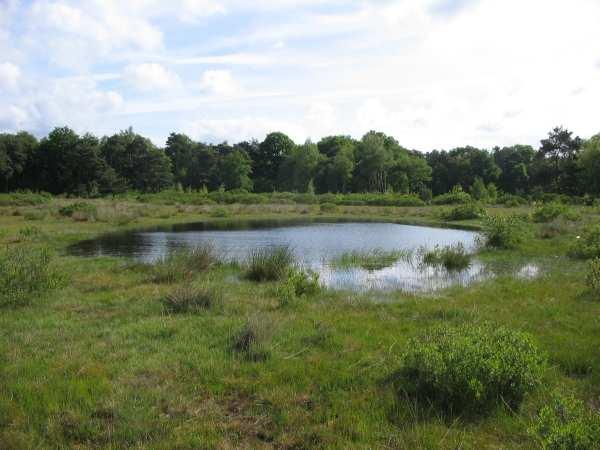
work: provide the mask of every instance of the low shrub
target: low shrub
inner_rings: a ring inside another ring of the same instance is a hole
[[[232,337],[230,347],[231,351],[242,356],[246,360],[257,362],[266,360],[270,354],[270,350],[268,346],[268,342],[272,332],[271,324],[256,316],[247,319],[243,327],[236,333]]]
[[[489,216],[484,219],[484,227],[482,232],[485,240],[485,245],[489,247],[496,248],[513,249],[519,247],[526,239],[530,235],[530,231],[522,217],[515,215],[509,216]]]
[[[439,205],[462,204],[471,203],[473,200],[470,194],[463,191],[454,190],[448,193],[436,196],[433,198],[432,203],[434,205]]]
[[[325,213],[333,213],[338,211],[338,206],[332,203],[322,203],[324,204],[320,204],[319,209],[320,207],[320,212]]]
[[[600,257],[600,225],[597,224],[587,227],[581,235],[576,237],[573,243],[571,244],[568,252],[570,256],[577,258],[584,259],[596,258]]]
[[[582,402],[570,396],[563,396],[554,392],[550,403],[540,409],[529,431],[532,436],[537,439],[543,449],[552,450],[587,450],[600,449],[600,413],[592,411],[586,407]]]
[[[28,304],[36,297],[63,286],[66,280],[66,275],[55,267],[53,254],[47,247],[26,247],[20,246],[0,252],[0,306],[18,306]]]
[[[229,215],[228,211],[224,208],[217,208],[213,210],[212,210],[210,214],[212,218],[227,218]]]
[[[449,211],[442,212],[442,219],[445,220],[451,221],[468,220],[477,219],[485,216],[486,212],[484,208],[479,204],[474,202],[470,202],[455,207]]]
[[[35,221],[44,220],[47,216],[47,212],[43,210],[39,210],[35,209],[37,210],[32,210],[26,211],[23,215],[24,219],[28,221]]]
[[[190,286],[185,286],[177,289],[162,299],[161,301],[166,312],[171,313],[197,313],[204,310],[217,308],[222,306],[223,302],[223,296],[222,291],[214,287],[207,285],[198,287]]]
[[[27,191],[21,191],[23,192],[3,193],[0,194],[0,206],[34,206],[46,204],[50,201],[51,195],[47,193],[35,193]]]
[[[399,392],[419,401],[423,401],[438,408],[447,413],[484,413],[505,403],[514,409],[518,408],[525,395],[535,389],[542,374],[545,360],[529,335],[502,327],[487,324],[482,326],[464,325],[456,328],[444,327],[435,328],[419,338],[410,341],[402,358],[401,369],[394,375]]]
[[[532,215],[534,222],[539,223],[545,223],[550,222],[556,219],[562,215],[567,211],[567,207],[565,205],[558,203],[548,203],[536,208]]]
[[[513,208],[525,205],[528,203],[527,199],[517,195],[505,194],[498,198],[497,203],[509,208]]]
[[[157,261],[152,267],[152,280],[156,283],[174,283],[185,280],[189,280],[197,273],[207,270],[213,265],[218,262],[218,258],[210,245],[201,245],[193,248],[174,251]]]
[[[294,256],[292,250],[286,246],[275,246],[277,247],[258,249],[253,251],[248,258],[245,274],[245,278],[256,282],[273,281],[277,281],[283,279],[294,262]]]
[[[564,224],[558,221],[540,225],[539,234],[540,238],[545,239],[551,239],[564,234],[568,231]]]
[[[597,257],[591,260],[588,265],[586,276],[586,284],[590,291],[596,294],[600,294],[600,258]]]
[[[97,220],[98,216],[98,212],[96,206],[90,203],[82,202],[78,202],[65,206],[59,209],[59,214],[65,217],[69,217],[76,221],[93,221]]]
[[[433,250],[426,251],[423,256],[423,263],[427,265],[436,266],[441,266],[450,271],[463,270],[469,267],[471,263],[471,256],[461,242],[457,244],[440,248],[436,246]]]

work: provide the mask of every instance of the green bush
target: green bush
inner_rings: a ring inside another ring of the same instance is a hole
[[[545,223],[550,222],[556,219],[562,215],[567,211],[567,207],[565,205],[558,203],[549,203],[543,205],[535,210],[532,215],[534,222],[539,223]]]
[[[26,211],[23,215],[24,219],[28,221],[36,221],[43,220],[47,217],[47,212],[43,210],[36,210],[38,209],[34,210]]]
[[[18,306],[30,303],[35,297],[63,286],[66,280],[65,274],[55,268],[53,253],[46,247],[35,248],[19,246],[0,252],[0,306]]]
[[[600,257],[600,225],[592,225],[585,229],[581,236],[576,236],[575,240],[571,245],[569,249],[569,255],[576,258],[585,259],[596,258]]]
[[[444,327],[435,328],[419,338],[410,341],[402,358],[402,366],[395,376],[399,392],[439,408],[446,413],[483,413],[505,403],[514,409],[518,408],[525,395],[535,389],[542,374],[545,359],[540,352],[529,335],[488,324],[483,326],[465,325],[456,328]]]
[[[557,221],[540,225],[539,234],[540,238],[545,239],[550,239],[564,234],[568,231],[564,224]]]
[[[245,274],[245,278],[250,280],[259,282],[268,281],[275,281],[283,279],[294,262],[294,256],[292,250],[286,246],[277,246],[277,247],[258,249],[253,251],[248,258]]]
[[[211,212],[211,217],[216,218],[225,218],[229,216],[229,215],[228,211],[224,208],[217,208],[212,211]]]
[[[528,203],[527,199],[517,195],[508,194],[504,194],[496,201],[500,204],[503,204],[504,206],[509,208],[513,208],[525,205]]]
[[[217,308],[222,306],[223,302],[223,295],[220,290],[208,285],[205,285],[200,287],[186,286],[177,289],[162,299],[161,301],[166,312],[171,313],[196,313],[204,310]]]
[[[457,190],[452,190],[454,191],[448,193],[436,196],[432,199],[432,204],[437,205],[464,204],[469,203],[473,201],[472,197],[466,192]]]
[[[443,248],[436,247],[432,250],[425,252],[423,256],[423,263],[427,265],[438,266],[442,266],[449,271],[456,270],[463,270],[469,267],[471,263],[471,256],[461,243]]]
[[[317,294],[321,289],[318,273],[301,271],[291,268],[288,272],[287,276],[278,288],[277,293],[281,305],[286,305],[299,298],[312,296]]]
[[[526,239],[531,234],[525,222],[521,217],[514,215],[510,216],[489,216],[485,218],[483,231],[483,235],[485,239],[485,244],[489,247],[496,248],[513,249],[519,247]]]
[[[486,212],[484,208],[479,204],[474,202],[470,202],[455,207],[449,211],[442,212],[442,219],[445,220],[451,221],[468,220],[477,219],[485,216]]]
[[[600,258],[595,258],[590,261],[588,267],[586,275],[586,284],[591,291],[596,294],[600,294]]]
[[[173,283],[192,278],[194,274],[208,269],[213,265],[218,262],[218,258],[211,245],[201,245],[193,248],[174,251],[157,261],[152,268],[152,280],[156,283]]]
[[[553,393],[550,405],[542,407],[529,430],[530,434],[538,440],[542,448],[548,450],[587,450],[600,449],[600,414],[587,409],[582,402],[572,397],[568,397]]]

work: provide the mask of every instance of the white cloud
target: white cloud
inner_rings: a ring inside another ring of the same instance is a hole
[[[0,64],[0,90],[4,89],[7,90],[16,90],[19,84],[21,76],[21,72],[18,66],[10,62],[4,62]]]
[[[202,75],[200,83],[201,89],[208,94],[220,96],[232,96],[241,93],[241,88],[237,82],[233,77],[230,71],[226,70],[207,70]]]
[[[274,120],[262,117],[261,118],[251,117],[243,117],[234,119],[201,119],[190,122],[184,126],[184,131],[195,139],[213,142],[221,142],[225,141],[236,142],[250,140],[255,138],[261,140],[270,132],[279,131],[287,134],[296,142],[303,142],[307,136],[306,131],[300,126],[294,123],[280,120]]]
[[[142,63],[144,64],[131,65],[127,67],[124,72],[124,78],[134,89],[142,91],[153,91],[157,90],[164,91],[172,90],[180,86],[181,81],[177,75],[160,64],[154,63]]]

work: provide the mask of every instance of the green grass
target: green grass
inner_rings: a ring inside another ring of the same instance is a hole
[[[381,249],[371,249],[373,250],[355,251],[346,252],[335,258],[330,262],[331,266],[338,269],[347,269],[356,267],[368,270],[377,270],[392,266],[400,259],[410,257],[411,253],[406,251],[402,251],[398,250],[388,251]]]
[[[257,282],[272,281],[282,280],[287,274],[289,269],[294,263],[294,256],[291,248],[284,246],[276,246],[278,247],[256,249],[252,251],[246,263],[246,267],[244,277],[249,280]]]
[[[0,315],[0,448],[102,448],[203,449],[220,448],[305,448],[526,449],[539,447],[540,436],[530,432],[544,406],[552,405],[553,391],[578,398],[591,410],[598,408],[600,396],[600,303],[586,295],[586,262],[566,257],[568,250],[587,223],[597,222],[599,217],[593,208],[575,207],[583,216],[570,230],[551,239],[540,239],[535,232],[516,249],[483,249],[479,258],[508,263],[530,258],[549,262],[543,276],[529,280],[501,276],[466,288],[456,287],[430,294],[321,292],[305,297],[288,308],[279,307],[278,282],[256,283],[243,277],[245,268],[215,263],[204,270],[193,270],[189,279],[167,283],[154,283],[151,268],[113,257],[81,258],[65,256],[66,245],[109,231],[210,219],[212,205],[188,205],[181,213],[174,208],[159,212],[135,202],[91,201],[101,210],[135,211],[136,224],[118,225],[109,221],[77,222],[54,213],[68,202],[54,198],[45,205],[47,216],[33,225],[40,231],[19,233],[33,224],[12,213],[14,206],[3,208],[0,215],[1,245],[5,247],[44,245],[58,252],[54,267],[69,277],[68,285],[45,293],[44,300],[4,309]],[[398,368],[410,341],[432,327],[475,324],[490,322],[531,335],[549,361],[539,388],[525,395],[518,411],[505,408],[475,419],[460,415],[450,418],[435,409],[424,415],[422,404],[412,401],[398,402],[397,390],[386,381]],[[202,309],[198,314],[167,314],[161,300],[190,283],[201,287],[206,281],[223,292],[222,307]],[[438,207],[339,206],[338,217],[434,224],[439,216]],[[231,205],[232,213],[246,218],[306,217],[300,205]],[[489,208],[488,215],[529,214],[529,208],[511,209]]]

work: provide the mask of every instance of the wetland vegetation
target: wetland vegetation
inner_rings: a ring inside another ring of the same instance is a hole
[[[368,225],[386,224],[441,225],[441,206],[353,206],[338,204],[332,212],[324,212],[320,205],[270,202],[259,204],[165,204],[159,195],[142,203],[133,199],[68,199],[45,197],[42,203],[22,196],[17,203],[1,207],[0,302],[0,448],[458,448],[596,448],[599,434],[600,344],[597,247],[599,210],[595,206],[566,205],[574,214],[540,222],[536,213],[543,205],[483,205],[484,214],[452,223],[481,233],[480,243],[469,250],[442,246],[433,249],[435,264],[468,258],[472,263],[520,268],[532,263],[541,269],[535,277],[519,276],[511,269],[464,284],[416,291],[401,289],[370,291],[331,289],[297,260],[298,249],[280,247],[262,248],[245,258],[224,258],[218,245],[177,246],[151,260],[105,255],[76,256],[69,248],[113,232],[131,239],[140,230],[178,229],[185,235],[190,223],[205,223],[205,231],[228,233],[232,219],[249,223],[279,220],[307,228],[307,223],[333,225],[338,221]],[[348,265],[367,265],[371,271],[407,254],[384,248],[344,256]],[[553,223],[560,231],[547,236],[541,230]]]

